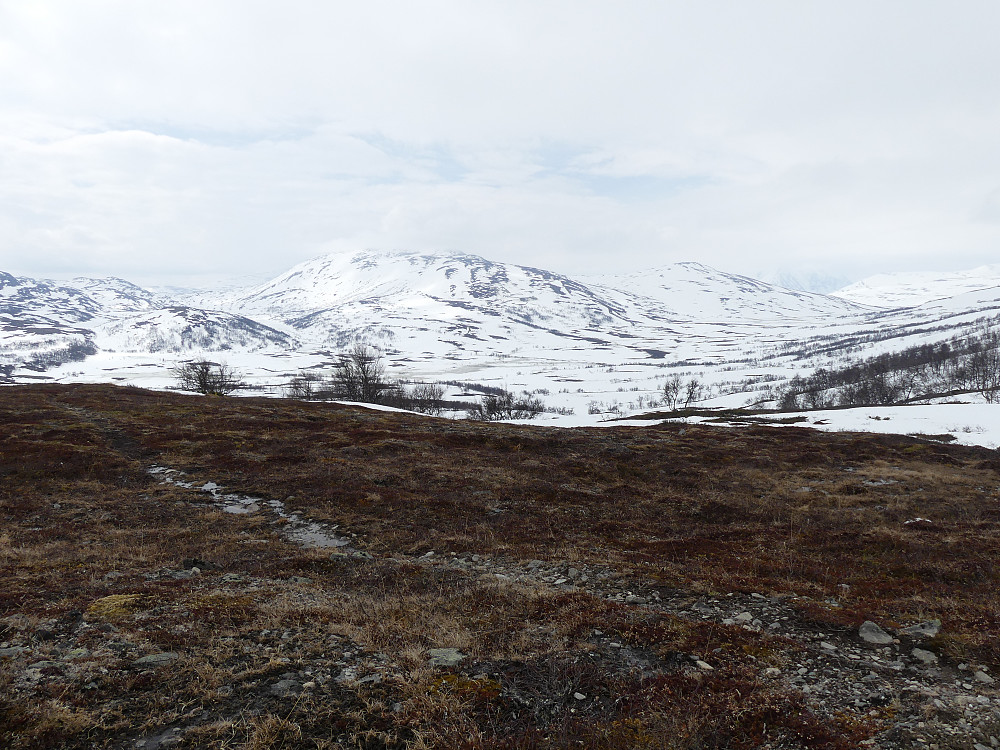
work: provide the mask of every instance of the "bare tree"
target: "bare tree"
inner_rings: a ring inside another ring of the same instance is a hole
[[[444,408],[443,400],[444,396],[444,389],[442,385],[435,383],[415,383],[407,394],[409,404],[407,408],[425,414],[440,415]]]
[[[485,421],[493,421],[519,419],[532,419],[545,410],[544,403],[540,399],[532,398],[528,393],[519,398],[509,391],[504,391],[499,394],[488,394],[483,396],[480,403],[467,411],[467,417],[472,420]]]
[[[319,375],[301,370],[299,374],[291,379],[285,389],[286,397],[304,400],[313,400],[321,397],[321,379]]]
[[[682,381],[679,375],[676,374],[667,379],[663,387],[663,393],[665,406],[672,410],[677,408],[682,386]]]
[[[692,404],[700,399],[703,391],[703,387],[698,379],[692,377],[685,387],[684,396],[684,407],[689,408]]]
[[[217,363],[206,360],[196,360],[182,363],[171,369],[178,385],[183,390],[189,391],[206,395],[214,395],[225,396],[247,385],[241,375],[224,363]]]
[[[984,328],[977,350],[968,358],[967,367],[972,387],[981,394],[989,404],[1000,402],[1000,333],[988,323]]]
[[[368,403],[382,403],[396,386],[386,380],[382,355],[379,350],[365,343],[358,343],[348,352],[343,354],[335,366],[330,382],[331,397],[339,400]]]

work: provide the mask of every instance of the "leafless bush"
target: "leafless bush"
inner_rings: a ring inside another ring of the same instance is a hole
[[[240,374],[224,363],[217,363],[206,360],[197,360],[182,363],[173,368],[172,372],[180,389],[206,395],[214,395],[223,396],[245,387],[246,383]]]
[[[319,375],[305,371],[301,371],[297,376],[293,377],[285,388],[285,397],[303,400],[314,400],[322,397],[323,393],[322,385],[322,381]]]
[[[518,419],[532,419],[546,409],[542,401],[527,394],[518,397],[509,391],[505,391],[500,394],[488,394],[482,397],[481,402],[467,411],[467,417],[472,420],[485,421],[494,421]]]
[[[329,383],[331,397],[338,400],[367,403],[385,403],[396,388],[395,384],[386,380],[384,363],[382,354],[378,349],[363,343],[358,343],[348,352],[342,355],[335,367]]]

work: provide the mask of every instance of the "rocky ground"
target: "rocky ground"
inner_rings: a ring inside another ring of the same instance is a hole
[[[272,487],[228,487],[203,454],[179,468],[166,464],[170,451],[143,452],[139,432],[86,404],[93,435],[65,414],[82,415],[80,402],[61,412],[42,394],[46,418],[23,418],[8,447],[32,425],[47,466],[72,464],[78,458],[54,449],[69,434],[96,459],[97,434],[118,443],[135,472],[115,489],[94,470],[84,486],[56,475],[32,498],[9,453],[3,471],[23,491],[6,497],[2,560],[8,585],[0,613],[0,744],[12,747],[545,747],[1000,748],[1000,693],[994,679],[992,602],[981,602],[980,619],[947,616],[964,610],[929,595],[957,597],[962,579],[920,590],[915,609],[878,610],[857,581],[839,570],[825,586],[723,586],[728,578],[663,576],[661,565],[630,564],[611,550],[554,545],[527,549],[486,539],[471,545],[443,536],[376,544],[370,524],[335,523],[289,494],[278,501]],[[905,512],[906,533],[929,533],[925,545],[934,546],[943,513],[933,520]],[[864,476],[857,484],[881,503],[905,481]],[[486,525],[510,512],[512,498],[490,496],[482,511]],[[808,474],[788,494],[812,496],[835,481]],[[993,531],[987,516],[975,515],[976,529]],[[980,581],[992,571],[979,567],[969,581]],[[968,540],[952,525],[952,544]],[[352,442],[352,454],[364,453],[365,442]],[[895,465],[895,477],[913,469]]]

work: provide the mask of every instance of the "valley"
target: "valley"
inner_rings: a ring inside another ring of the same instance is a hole
[[[703,386],[698,407],[727,408],[762,403],[794,377],[837,367],[855,359],[973,335],[1000,312],[1000,292],[993,266],[934,280],[903,275],[894,287],[883,278],[830,295],[791,290],[687,262],[645,272],[575,279],[539,269],[502,264],[458,253],[363,252],[334,254],[301,264],[266,284],[223,292],[162,295],[114,278],[49,282],[4,275],[0,280],[0,369],[7,382],[111,382],[157,388],[173,388],[170,370],[178,361],[203,357],[228,363],[244,375],[253,394],[282,396],[290,379],[301,373],[327,374],[341,352],[362,341],[383,351],[390,377],[406,382],[463,382],[539,394],[559,413],[545,416],[551,424],[569,426],[639,415],[657,404],[667,378],[697,379]],[[954,432],[943,423],[936,432]]]

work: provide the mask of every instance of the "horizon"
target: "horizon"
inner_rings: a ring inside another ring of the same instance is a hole
[[[214,290],[248,288],[273,281],[296,267],[325,257],[363,252],[371,252],[389,255],[398,254],[417,254],[423,256],[448,255],[453,254],[477,257],[493,263],[508,263],[501,260],[476,253],[456,250],[429,251],[400,249],[365,248],[352,250],[347,249],[321,253],[293,263],[275,272],[205,275],[198,277],[183,275],[154,278],[146,276],[130,276],[120,273],[90,273],[82,271],[66,271],[55,273],[36,273],[8,267],[0,267],[0,272],[5,272],[17,277],[46,281],[64,282],[80,278],[102,279],[117,278],[151,291],[175,290],[186,292],[204,292]],[[826,274],[805,268],[801,269],[789,268],[779,269],[773,273],[757,275],[716,266],[700,260],[680,259],[660,264],[618,268],[614,272],[604,271],[575,273],[538,265],[510,262],[510,265],[540,269],[575,279],[591,279],[602,276],[619,276],[687,264],[704,266],[726,274],[746,277],[780,287],[820,294],[829,294],[852,285],[881,277],[916,275],[946,276],[957,275],[1000,266],[1000,263],[983,263],[970,267],[956,268],[953,263],[946,268],[902,268],[855,278]],[[820,290],[791,284],[808,280],[811,276],[817,282],[842,281],[838,286]]]

